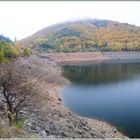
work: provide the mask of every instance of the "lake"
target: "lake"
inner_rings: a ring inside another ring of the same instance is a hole
[[[69,107],[72,111],[80,115],[85,116],[92,118],[96,118],[104,120],[114,125],[128,136],[131,137],[136,137],[134,138],[140,137],[140,63],[106,64],[101,64],[85,66],[62,66],[64,76],[71,81],[70,85],[65,87],[60,90],[60,95],[62,100],[65,105]]]

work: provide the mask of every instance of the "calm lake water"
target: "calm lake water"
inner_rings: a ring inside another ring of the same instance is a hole
[[[69,79],[72,83],[68,86],[61,89],[60,93],[63,103],[67,106],[74,112],[78,114],[92,118],[99,118],[111,123],[116,126],[126,134],[131,137],[140,137],[140,63],[127,63],[123,64],[102,64],[86,66],[63,66],[63,75]]]

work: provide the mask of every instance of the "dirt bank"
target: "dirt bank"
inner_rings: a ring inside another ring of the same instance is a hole
[[[91,119],[79,116],[72,112],[62,104],[61,100],[59,97],[58,93],[58,89],[63,86],[69,84],[69,81],[61,76],[61,72],[60,68],[55,62],[55,61],[49,59],[43,56],[39,57],[35,55],[32,56],[24,59],[25,58],[19,58],[17,62],[16,62],[20,69],[25,71],[29,74],[33,76],[38,82],[38,87],[40,88],[40,92],[38,96],[38,100],[36,104],[35,103],[33,107],[28,109],[24,111],[24,115],[26,116],[26,131],[37,134],[40,137],[58,137],[62,138],[66,137],[75,138],[121,138],[125,137],[124,135],[117,130],[117,128],[103,121],[95,120],[96,119]],[[49,54],[52,55],[54,54]]]
[[[43,53],[39,54],[40,57],[45,58],[51,61],[56,61],[54,62],[64,65],[62,64],[75,65],[79,65],[83,64],[85,65],[99,63],[123,63],[140,62],[140,52],[76,52],[72,53]]]

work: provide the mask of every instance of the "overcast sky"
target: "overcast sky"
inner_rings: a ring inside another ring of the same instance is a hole
[[[78,2],[71,1],[67,1],[63,2],[63,1],[54,2],[48,1],[44,2],[34,1],[30,2],[24,1],[14,2],[7,2],[1,1],[0,4],[0,34],[2,34],[11,38],[12,40],[16,36],[18,40],[22,39],[30,35],[31,35],[41,29],[52,24],[62,22],[73,19],[72,20],[84,18],[91,18],[106,19],[113,20],[121,22],[125,22],[130,24],[134,24],[138,26],[140,26],[140,20],[139,16],[140,12],[140,2],[138,1],[126,1],[128,2],[114,1],[110,2],[108,1],[100,2],[102,1],[96,2],[98,1],[76,1]]]

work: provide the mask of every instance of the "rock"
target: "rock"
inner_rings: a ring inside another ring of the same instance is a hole
[[[45,127],[46,134],[47,133],[49,135],[51,130],[50,129],[48,125]]]
[[[57,99],[61,102],[62,101],[61,98],[59,98]]]
[[[67,137],[68,136],[65,132],[61,132],[62,137]]]
[[[117,133],[116,129],[115,131],[114,129],[114,133]]]
[[[101,134],[105,134],[105,131],[101,131],[100,130]]]
[[[87,130],[88,132],[89,128],[84,126],[83,128],[86,132]]]
[[[29,123],[28,121],[27,126],[31,126],[32,125],[30,121]]]
[[[34,121],[33,120],[32,125],[36,125],[36,121]]]
[[[47,138],[54,138],[56,137],[52,135],[48,135],[50,136],[47,136]]]
[[[40,134],[41,137],[46,137],[47,135],[45,131],[41,131]]]
[[[29,132],[35,132],[29,127],[25,129],[28,131]]]
[[[36,130],[36,128],[33,124],[31,127],[32,130]]]
[[[45,130],[46,134],[49,135],[51,134],[49,130]]]
[[[76,132],[80,135],[84,134],[83,133],[83,132],[79,130],[79,131]]]
[[[37,126],[36,129],[36,130],[38,133],[41,132],[41,128]]]
[[[25,111],[20,111],[20,114],[25,115],[28,113]]]
[[[67,113],[71,116],[72,116],[72,113],[71,112]]]
[[[89,134],[93,137],[97,136],[93,133],[91,133]]]

